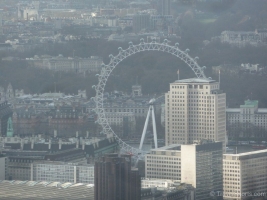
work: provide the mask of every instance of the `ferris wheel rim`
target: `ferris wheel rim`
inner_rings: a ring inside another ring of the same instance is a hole
[[[119,52],[116,56],[109,55],[110,61],[108,65],[102,64],[101,74],[97,74],[98,78],[98,84],[92,87],[96,90],[96,96],[94,97],[95,105],[96,103],[95,111],[98,116],[98,120],[96,122],[102,126],[103,132],[105,134],[113,134],[123,152],[128,153],[138,158],[139,160],[144,158],[144,156],[147,152],[133,147],[128,144],[121,139],[113,130],[110,126],[105,116],[105,111],[103,103],[104,99],[104,90],[109,76],[119,63],[130,56],[134,55],[134,54],[146,51],[156,51],[165,52],[173,55],[177,57],[189,66],[193,71],[198,78],[206,78],[204,71],[205,67],[200,67],[196,61],[199,58],[197,57],[194,59],[188,55],[189,49],[183,51],[178,48],[178,42],[173,46],[169,45],[167,40],[165,39],[163,43],[159,43],[154,40],[150,43],[144,42],[144,39],[141,39],[139,44],[134,45],[132,42],[129,42],[129,47],[124,50],[120,47],[118,48]]]

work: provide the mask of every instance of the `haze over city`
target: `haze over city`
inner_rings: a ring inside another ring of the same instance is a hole
[[[145,200],[251,200],[267,200],[267,59],[267,1],[260,0],[86,0],[0,0],[0,200],[38,199]]]

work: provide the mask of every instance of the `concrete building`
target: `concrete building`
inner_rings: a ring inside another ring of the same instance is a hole
[[[7,159],[0,151],[0,180],[4,180],[6,179],[7,171]]]
[[[137,14],[133,16],[133,31],[136,33],[140,32],[143,29],[145,29],[149,28],[150,24],[150,15],[146,14]]]
[[[142,96],[142,86],[137,84],[135,85],[133,85],[132,88],[132,96],[134,97],[138,96]]]
[[[12,86],[9,82],[9,84],[7,88],[6,95],[6,99],[10,101],[10,100],[14,99],[14,91]]]
[[[226,43],[239,47],[243,47],[247,45],[257,46],[264,45],[266,44],[267,32],[267,30],[257,30],[255,31],[247,31],[249,32],[241,31],[223,31],[221,34],[220,39],[222,43]]]
[[[72,58],[68,58],[64,57],[60,55],[56,57],[47,56],[43,56],[39,57],[40,56],[34,56],[34,58],[30,58],[26,59],[27,61],[35,67],[52,70],[55,71],[71,71],[77,73],[85,73],[85,72],[89,73],[96,72],[100,71],[103,60],[102,58],[96,56],[92,56],[89,58],[78,58],[76,57]],[[75,53],[74,51],[73,54]]]
[[[111,126],[117,134],[121,136],[126,136],[135,133],[136,122],[135,115],[133,112],[116,112],[118,113],[110,112],[106,112],[105,115],[106,119]]]
[[[193,144],[182,145],[174,144],[156,149],[151,150],[151,153],[145,156],[146,165],[145,166],[145,177],[150,180],[145,180],[142,183],[143,186],[167,187],[174,186],[176,182],[191,184],[195,189],[197,199],[201,199],[205,200],[210,198],[210,192],[215,191],[222,191],[223,186],[222,167],[222,142],[216,142],[204,140],[198,141]],[[157,180],[161,178],[161,181]]]
[[[223,176],[222,172],[223,168],[223,153],[222,142],[215,142],[211,143],[202,141],[196,144],[186,145],[181,146],[181,183],[191,184],[196,190],[196,200],[205,200],[212,199],[211,195],[210,195],[212,191],[222,191],[223,187]],[[222,197],[218,197],[217,199],[222,199]]]
[[[260,68],[259,64],[253,64],[247,63],[243,64],[242,62],[241,66],[241,70],[246,71],[252,73],[256,73],[262,70],[264,68]]]
[[[143,188],[142,186],[141,195],[141,200],[194,200],[195,198],[195,194],[194,189],[191,185],[185,184],[176,184],[176,186],[174,187],[170,187],[164,188],[160,187],[153,187]],[[160,183],[166,182],[168,180],[151,180],[152,181],[155,183],[155,181],[156,181],[161,185]]]
[[[59,161],[67,163],[85,163],[91,161],[98,158],[107,153],[112,153],[117,151],[118,145],[113,136],[106,138],[100,138],[85,139],[71,138],[67,141],[61,138],[48,139],[50,140],[45,142],[45,139],[34,137],[35,138],[0,137],[0,146],[4,145],[6,147],[3,151],[7,158],[7,180],[31,180],[31,169],[32,163],[44,161]],[[76,181],[88,182],[91,181],[90,176],[86,176],[88,173],[89,175],[88,168],[79,165],[75,168],[80,171],[79,172],[76,177]],[[48,175],[53,172],[47,171]]]
[[[261,150],[257,151],[250,152],[237,154],[223,154],[223,197],[225,199],[231,199],[240,200],[254,198],[266,198],[267,190],[267,150]],[[222,193],[218,193],[217,195],[222,195]]]
[[[3,101],[1,102],[0,100],[0,136],[5,136],[7,132],[7,124],[8,120],[12,115],[12,111],[10,107],[7,102],[8,101]]]
[[[4,34],[3,33],[3,28],[2,24],[4,24],[2,22],[3,18],[2,20],[3,12],[3,11],[4,10],[0,9],[0,35]]]
[[[7,180],[22,180],[27,181],[25,180],[30,180],[31,176],[31,163],[35,162],[36,161],[43,160],[43,157],[41,156],[31,156],[33,157],[27,156],[24,157],[20,156],[13,156],[8,158],[8,165],[7,176]]]
[[[105,199],[114,200],[137,200],[141,199],[141,179],[138,170],[131,169],[131,155],[124,155],[118,156],[118,154],[108,154],[100,160],[95,163],[95,200],[107,200]]]
[[[93,165],[89,165],[74,163],[57,162],[47,161],[42,161],[40,162],[35,162],[31,164],[31,181],[46,181],[51,182],[49,181],[64,182],[79,183],[90,184],[94,184],[94,167]]]
[[[177,144],[173,144],[173,145],[161,147],[162,148],[152,149],[150,154],[145,155],[145,164],[146,162],[145,171],[145,177],[151,179],[151,178],[156,179],[182,180],[181,179],[181,146]]]
[[[161,12],[162,10],[161,14],[164,16],[165,15],[170,15],[171,11],[171,0],[161,0],[161,5],[162,3],[161,7],[162,5],[162,9]]]
[[[166,146],[172,144],[193,144],[193,141],[204,139],[223,142],[225,147],[226,135],[226,116],[225,112],[226,106],[226,95],[220,89],[220,84],[214,80],[201,78],[192,78],[190,79],[179,80],[170,84],[170,91],[165,94],[165,140]]]
[[[175,185],[175,181],[168,179],[150,179],[146,178],[148,179],[142,179],[141,184],[142,188],[169,188],[174,186]],[[179,182],[178,182],[179,184],[181,183]]]
[[[258,101],[256,100],[246,100],[243,105],[240,105],[240,108],[226,108],[227,130],[230,138],[237,136],[242,137],[255,137],[260,136],[263,132],[267,131],[267,109],[265,108],[258,108]],[[258,133],[253,133],[259,135],[253,135],[252,136],[253,132],[248,133],[252,135],[247,135],[245,134],[246,130],[250,130],[248,129],[253,127],[257,127],[258,129]],[[240,129],[243,134],[239,135],[238,136]]]

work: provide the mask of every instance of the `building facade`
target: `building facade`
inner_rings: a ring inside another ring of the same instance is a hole
[[[222,43],[227,43],[235,46],[242,47],[246,46],[247,45],[257,46],[264,45],[266,44],[267,32],[266,28],[262,30],[248,31],[247,32],[243,31],[223,31],[221,34],[220,39]]]
[[[141,31],[142,29],[146,29],[149,28],[150,24],[150,15],[148,14],[137,14],[133,16],[133,31],[137,33]]]
[[[155,149],[152,149],[150,154],[145,155],[145,177],[151,179],[151,178],[156,179],[164,179],[177,180],[181,180],[181,146],[179,145],[174,144],[172,145],[163,147]]]
[[[142,188],[169,188],[174,186],[175,182],[169,179],[152,179],[146,178],[148,179],[142,179],[141,184],[142,182]]]
[[[145,175],[148,180],[143,180],[142,185],[147,187],[148,185],[158,187],[170,187],[170,184],[174,185],[176,181],[187,184],[191,184],[195,188],[196,194],[196,199],[204,200],[211,199],[210,193],[214,191],[222,191],[223,187],[222,162],[223,149],[222,142],[215,142],[206,140],[196,141],[196,144],[189,144],[183,145],[175,144],[151,150],[151,153],[145,156]]]
[[[92,165],[84,165],[72,163],[58,162],[46,161],[43,161],[39,162],[35,162],[31,164],[31,180],[34,181],[46,181],[50,182],[54,181],[59,182],[83,183],[88,184],[94,184],[94,166]]]
[[[170,91],[165,94],[165,141],[166,145],[175,144],[192,144],[196,140],[206,139],[216,141],[221,141],[225,146],[226,136],[226,116],[225,112],[226,106],[226,95],[220,89],[219,83],[211,79],[195,78],[190,79],[180,80],[170,84]]]
[[[35,67],[52,70],[55,71],[69,71],[77,73],[81,73],[88,72],[88,73],[93,72],[99,72],[103,63],[103,59],[99,57],[95,56],[91,56],[90,58],[75,58],[77,57],[71,58],[67,58],[60,55],[56,57],[41,57],[36,56],[32,58],[26,60],[33,65]]]
[[[237,154],[224,154],[223,159],[223,199],[233,199],[240,200],[254,198],[266,198],[267,190],[267,150],[261,150],[257,151],[250,152]]]
[[[162,12],[160,13],[164,16],[165,15],[170,15],[171,13],[171,0],[161,0]]]
[[[7,102],[8,101],[3,101],[1,102],[0,100],[0,129],[1,133],[0,131],[0,136],[5,136],[7,132],[7,124],[8,120],[12,115],[12,111],[10,107]]]
[[[7,159],[0,151],[0,180],[6,180],[7,170]]]
[[[137,200],[141,199],[141,179],[138,170],[131,170],[131,155],[124,155],[118,156],[118,154],[108,154],[100,160],[95,163],[95,196],[94,200]]]
[[[196,144],[186,145],[181,146],[181,183],[191,184],[196,190],[196,200],[206,200],[215,198],[211,194],[211,192],[218,191],[223,191],[223,176],[222,172],[223,168],[223,149],[222,142],[204,142],[202,141]],[[218,199],[222,199],[222,196],[218,196],[217,200]]]
[[[239,106],[241,107],[239,108],[226,108],[227,129],[229,137],[229,138],[242,137],[264,137],[267,130],[267,109],[265,108],[258,108],[258,101],[254,100],[246,100],[244,104]]]

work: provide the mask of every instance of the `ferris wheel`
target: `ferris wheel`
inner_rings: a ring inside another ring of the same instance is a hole
[[[149,43],[144,41],[144,39],[141,39],[139,44],[134,45],[132,42],[129,42],[129,47],[124,50],[120,47],[118,48],[119,52],[116,56],[109,55],[110,61],[107,65],[103,64],[100,74],[97,74],[98,78],[98,84],[92,86],[96,92],[96,96],[93,98],[96,104],[95,111],[98,116],[96,123],[100,124],[102,128],[102,133],[107,134],[113,134],[119,145],[121,152],[126,153],[133,155],[136,159],[140,160],[144,158],[144,156],[147,152],[141,150],[133,147],[124,142],[112,129],[107,120],[105,116],[104,101],[103,96],[104,98],[104,90],[108,79],[110,75],[117,65],[121,62],[128,57],[141,52],[148,51],[156,51],[165,52],[174,55],[185,63],[192,69],[195,74],[197,78],[206,78],[204,71],[205,67],[200,67],[197,63],[198,57],[193,58],[188,55],[189,49],[183,51],[178,48],[178,42],[173,46],[169,45],[166,38],[163,43],[156,42],[156,40],[151,40],[153,41]]]

